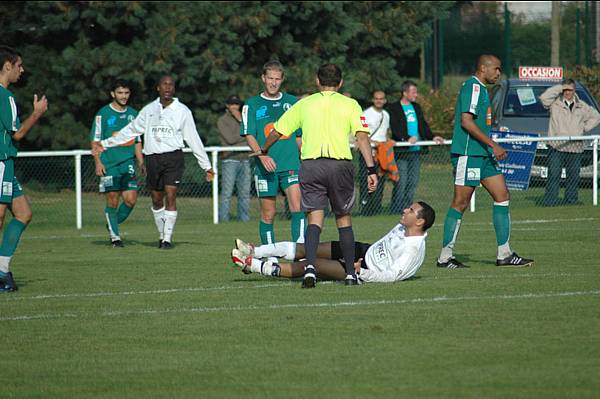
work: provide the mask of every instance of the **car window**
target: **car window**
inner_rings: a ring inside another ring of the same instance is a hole
[[[504,104],[503,115],[513,117],[549,117],[548,110],[543,107],[538,97],[550,86],[513,86],[509,88]],[[589,105],[593,106],[593,103],[587,93],[582,89],[578,88],[576,92],[580,99],[584,101]]]

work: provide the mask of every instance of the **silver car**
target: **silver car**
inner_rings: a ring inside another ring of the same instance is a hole
[[[559,83],[557,80],[531,80],[507,79],[494,86],[491,91],[492,125],[493,130],[529,133],[537,133],[543,136],[547,135],[549,120],[549,112],[541,104],[539,97],[546,89]],[[546,151],[547,147],[544,142],[538,142],[538,148],[531,174],[533,184],[543,182],[547,177],[547,156]],[[582,161],[582,166],[580,174],[581,178],[592,178],[592,155],[591,144],[586,147]],[[579,98],[583,101],[599,110],[598,104],[585,86],[576,81],[576,92]],[[532,88],[536,102],[522,106],[516,90],[523,88]],[[600,133],[600,125],[586,134],[596,135]],[[565,178],[565,170],[563,169],[561,178]]]

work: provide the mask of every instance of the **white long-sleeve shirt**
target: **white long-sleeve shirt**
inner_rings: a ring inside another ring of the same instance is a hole
[[[378,111],[372,106],[363,112],[363,116],[365,116],[370,132],[370,138],[372,141],[383,142],[387,141],[387,132],[390,126],[390,118],[389,113],[385,110]]]
[[[198,134],[192,114],[188,107],[175,98],[169,106],[163,107],[158,97],[156,100],[148,104],[141,110],[136,118],[112,137],[101,141],[101,145],[106,148],[117,146],[139,136],[144,135],[143,153],[146,155],[166,153],[182,149],[185,141],[197,159],[200,167],[206,171],[212,168],[202,142]]]
[[[425,256],[425,240],[427,233],[422,236],[412,236],[406,237],[404,225],[398,224],[388,233],[382,238],[370,246],[365,255],[365,263],[369,269],[361,269],[359,277],[366,282],[393,282],[407,279],[413,276],[423,263]]]

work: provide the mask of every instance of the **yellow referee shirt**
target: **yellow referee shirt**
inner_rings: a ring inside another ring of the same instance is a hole
[[[330,90],[314,94],[299,101],[283,114],[281,118],[274,125],[275,130],[287,137],[293,134],[298,128],[302,128],[302,139],[301,160],[327,158],[352,160],[352,156],[349,144],[349,135],[358,132],[369,132],[368,126],[365,119],[362,115],[362,109],[356,100],[347,97],[339,93]]]

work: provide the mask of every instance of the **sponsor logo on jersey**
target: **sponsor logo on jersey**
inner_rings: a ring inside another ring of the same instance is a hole
[[[290,107],[291,109],[291,104],[289,103],[284,103],[283,106],[283,108],[286,112]]]
[[[115,126],[117,119],[114,115],[108,118],[106,122],[108,127],[110,128]]]
[[[127,121],[130,122],[134,120],[136,118],[132,115],[128,115],[127,117]]]
[[[374,253],[375,257],[377,262],[383,260],[381,259],[385,259],[387,256],[383,242],[380,242],[376,247]]]
[[[281,105],[282,104],[278,101],[274,103],[273,102],[272,107],[277,108],[275,107],[280,107]]]
[[[363,116],[361,116],[360,119],[361,124],[363,128],[367,128],[369,127],[367,123],[366,118]]]
[[[175,135],[174,130],[170,126],[160,125],[158,126],[152,126],[151,129],[151,133],[155,138],[160,139],[173,138]]]
[[[267,106],[263,105],[256,111],[256,118],[257,120],[266,118],[268,117],[267,112]]]

